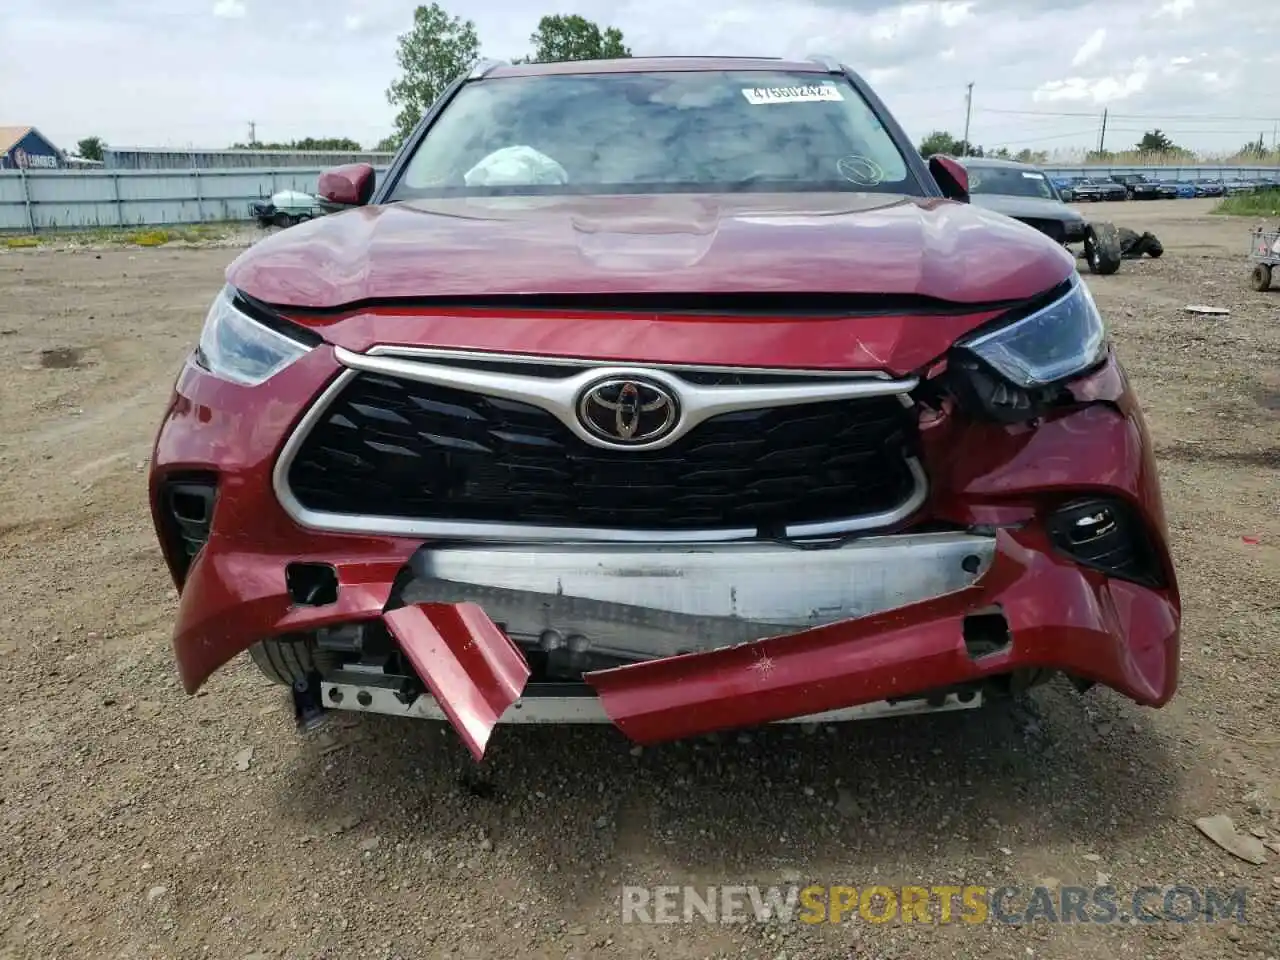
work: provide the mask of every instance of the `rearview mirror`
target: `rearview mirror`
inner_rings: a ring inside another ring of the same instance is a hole
[[[969,180],[966,169],[954,157],[938,154],[930,157],[928,163],[930,173],[946,198],[958,202],[969,203]]]
[[[324,200],[334,205],[347,206],[362,206],[367,204],[373,196],[376,176],[374,168],[366,163],[356,163],[336,167],[325,171],[320,174],[318,182],[318,194]]]

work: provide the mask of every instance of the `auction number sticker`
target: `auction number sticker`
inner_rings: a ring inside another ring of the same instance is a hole
[[[741,91],[749,103],[756,105],[783,103],[843,101],[844,97],[836,86],[831,84],[818,84],[802,86],[745,88]]]

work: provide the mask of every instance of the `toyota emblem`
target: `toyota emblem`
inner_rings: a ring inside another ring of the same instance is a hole
[[[594,436],[615,445],[640,446],[654,444],[670,434],[677,424],[679,411],[675,396],[666,388],[652,381],[628,378],[613,378],[596,383],[586,388],[580,397],[577,410],[579,420],[587,431]]]

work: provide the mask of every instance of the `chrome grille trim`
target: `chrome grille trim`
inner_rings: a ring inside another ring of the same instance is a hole
[[[524,402],[546,409],[584,442],[607,449],[630,449],[599,440],[577,423],[574,401],[583,386],[607,376],[643,376],[662,382],[678,393],[683,407],[680,423],[671,436],[643,449],[661,449],[709,417],[739,410],[895,395],[909,408],[909,393],[919,383],[916,378],[895,380],[877,372],[852,372],[838,379],[812,383],[745,386],[709,386],[692,384],[679,377],[679,370],[840,377],[840,371],[798,371],[776,368],[732,368],[610,363],[514,355],[379,346],[361,354],[335,346],[335,355],[345,368],[312,404],[287,440],[272,472],[273,489],[286,514],[303,528],[326,532],[431,538],[532,542],[696,543],[752,540],[759,534],[755,528],[661,530],[572,527],[470,521],[436,520],[334,513],[306,508],[294,495],[287,480],[290,469],[307,436],[349,382],[361,372],[403,377],[426,383]],[[927,478],[917,458],[905,459],[915,484],[908,499],[891,510],[841,519],[792,525],[784,531],[787,539],[825,538],[881,529],[906,519],[923,505],[928,495]],[[586,368],[564,379],[493,373],[434,362],[417,362],[408,356],[441,360],[450,356],[489,360],[498,363],[557,363]]]

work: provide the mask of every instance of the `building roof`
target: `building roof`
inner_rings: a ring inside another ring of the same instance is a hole
[[[6,154],[35,128],[29,126],[0,126],[0,154]]]

